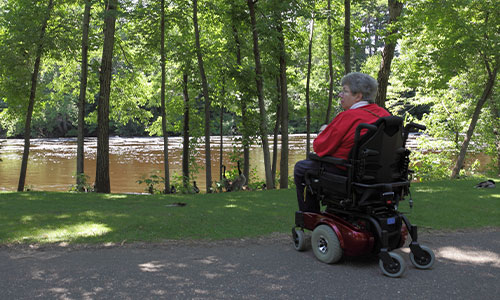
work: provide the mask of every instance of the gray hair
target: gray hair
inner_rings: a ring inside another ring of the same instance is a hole
[[[362,93],[363,97],[362,100],[367,101],[370,103],[374,103],[377,92],[378,83],[374,78],[369,75],[362,73],[357,72],[353,72],[344,76],[341,81],[341,86],[347,85],[350,89],[353,94],[358,93]]]

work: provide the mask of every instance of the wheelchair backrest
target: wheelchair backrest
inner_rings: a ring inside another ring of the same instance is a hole
[[[383,117],[371,124],[360,124],[357,128],[354,147],[351,150],[350,156],[353,163],[353,181],[366,184],[388,183],[395,182],[407,179],[407,155],[403,132],[403,122],[402,118],[394,116]]]

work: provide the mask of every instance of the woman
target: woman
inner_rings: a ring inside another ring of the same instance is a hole
[[[377,91],[377,81],[372,77],[364,73],[353,72],[344,76],[341,81],[342,91],[339,95],[340,99],[340,103],[344,111],[338,114],[318,135],[313,144],[313,148],[317,155],[321,157],[326,156],[331,156],[343,159],[347,159],[350,151],[354,144],[354,137],[357,126],[362,123],[372,123],[382,117],[391,115],[383,108],[374,103]],[[317,212],[321,209],[318,201],[312,197],[305,198],[305,194],[307,190],[305,186],[304,175],[307,170],[315,170],[320,168],[320,162],[308,160],[297,161],[294,170],[294,179],[296,187],[299,210],[304,211],[312,211]],[[333,173],[345,175],[345,170],[330,165],[327,170]]]

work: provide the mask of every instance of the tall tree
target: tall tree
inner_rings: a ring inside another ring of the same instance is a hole
[[[101,63],[100,74],[100,85],[98,101],[98,117],[97,140],[96,176],[95,187],[96,192],[101,193],[110,193],[109,158],[109,120],[110,104],[109,104],[112,74],[111,75],[112,67],[113,52],[115,37],[115,27],[117,11],[117,0],[109,0],[105,2],[104,31],[104,40]]]
[[[160,90],[161,98],[161,110],[162,126],[163,146],[164,168],[164,193],[170,193],[170,179],[169,172],[168,139],[166,107],[165,91],[166,87],[165,53],[165,0],[161,0],[161,6],[160,33],[160,49],[161,79],[161,92]]]
[[[211,166],[210,137],[210,100],[207,80],[204,67],[202,52],[200,42],[200,38],[198,20],[198,5],[197,0],[193,0],[193,22],[195,33],[195,45],[197,56],[200,75],[202,83],[203,95],[205,102],[205,159],[206,181],[206,189],[207,193],[210,193],[212,189]]]
[[[332,106],[333,96],[333,78],[334,74],[333,73],[332,40],[332,31],[331,18],[332,14],[331,9],[331,0],[328,0],[327,22],[328,32],[328,63],[329,73],[328,92],[329,90],[328,97],[328,103],[326,115],[324,124],[329,124],[331,120],[330,118]]]
[[[280,171],[280,188],[284,189],[288,188],[288,162],[289,158],[288,135],[288,122],[289,118],[288,101],[287,76],[286,74],[287,70],[285,42],[284,38],[281,15],[280,17],[279,15],[277,27],[279,46],[279,56],[280,74],[281,118],[281,148]]]
[[[190,175],[189,171],[190,149],[190,132],[189,128],[190,116],[190,107],[188,89],[188,74],[186,69],[183,74],[182,86],[183,90],[184,106],[183,129],[183,146],[182,165],[182,169],[183,187],[187,190],[189,185],[189,181]]]
[[[82,177],[84,173],[84,143],[85,121],[85,114],[86,96],[88,76],[88,59],[89,37],[90,16],[92,3],[91,0],[85,0],[85,5],[82,26],[82,40],[81,47],[82,55],[80,81],[80,89],[78,105],[78,125],[77,148],[77,171],[76,182],[77,186],[81,188],[84,180]]]
[[[351,14],[351,1],[349,0],[344,0],[344,55],[344,66],[345,74],[351,73],[350,54],[350,36],[351,20],[350,21]]]
[[[247,0],[247,2],[249,9],[253,42],[253,46],[255,65],[257,92],[259,105],[260,119],[260,124],[259,126],[263,150],[266,185],[268,189],[274,188],[271,172],[270,155],[268,139],[267,121],[267,117],[264,99],[262,65],[261,67],[259,44],[259,38],[257,28],[255,9],[255,0]]]
[[[37,42],[35,61],[31,78],[31,88],[27,112],[26,113],[24,132],[24,146],[19,181],[17,191],[24,191],[25,181],[30,147],[31,129],[31,123],[35,101],[38,78],[42,55],[44,50],[45,36],[47,27],[53,8],[53,0],[49,0],[46,10],[46,14],[41,24],[41,28],[39,38]]]
[[[385,45],[382,54],[382,60],[378,74],[378,88],[377,95],[375,101],[380,107],[385,107],[385,104],[387,92],[387,87],[389,79],[392,60],[393,60],[396,47],[397,43],[397,39],[396,35],[399,30],[399,25],[397,25],[398,18],[400,17],[403,7],[403,3],[398,0],[388,0],[389,16],[389,26],[390,28],[388,34],[385,39]]]
[[[306,158],[309,154],[311,149],[310,137],[311,125],[310,98],[310,84],[312,61],[312,51],[314,30],[315,14],[314,9],[315,11],[315,1],[313,1],[313,11],[311,15],[311,18],[309,26],[309,32],[308,55],[308,60],[306,80],[306,91],[305,95],[306,105]]]

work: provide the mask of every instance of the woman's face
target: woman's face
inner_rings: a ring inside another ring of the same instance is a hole
[[[343,85],[342,91],[339,95],[340,99],[340,103],[343,109],[346,110],[350,109],[352,105],[361,100],[362,98],[362,93],[357,93],[353,94],[350,89],[348,85]]]

